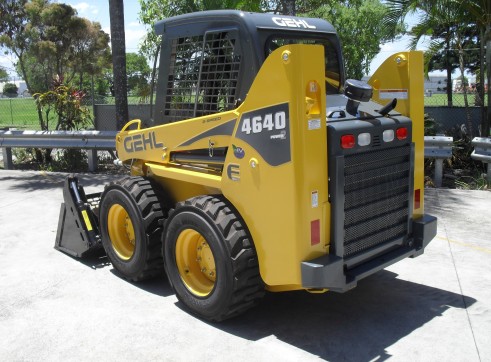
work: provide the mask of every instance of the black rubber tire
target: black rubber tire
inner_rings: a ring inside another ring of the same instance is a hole
[[[170,211],[165,226],[163,250],[167,275],[178,299],[193,313],[204,319],[212,321],[219,321],[233,317],[242,313],[255,305],[264,294],[264,286],[260,276],[256,252],[251,238],[238,214],[226,200],[220,196],[198,196],[177,204],[175,209]],[[203,236],[212,251],[216,268],[216,279],[212,288],[208,295],[202,296],[197,295],[188,288],[180,275],[176,260],[176,243],[182,232],[191,229],[196,231]]]
[[[164,198],[160,195],[161,191],[158,185],[153,184],[150,180],[140,177],[125,177],[108,185],[101,196],[99,215],[100,223],[100,228],[102,243],[107,255],[113,266],[123,277],[131,281],[140,281],[164,274],[163,258],[161,253],[162,223],[167,214]],[[116,252],[108,230],[109,211],[114,205],[122,207],[129,217],[134,229],[134,249],[130,258],[125,260]]]

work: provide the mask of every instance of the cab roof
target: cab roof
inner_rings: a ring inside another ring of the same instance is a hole
[[[250,33],[254,32],[258,29],[304,32],[313,33],[311,32],[321,33],[336,34],[334,27],[328,22],[324,20],[316,18],[307,18],[274,14],[262,13],[245,12],[237,10],[210,10],[180,15],[162,20],[155,24],[155,31],[157,35],[183,35],[200,32],[200,28],[205,29],[209,27],[224,27],[238,24],[247,28]]]

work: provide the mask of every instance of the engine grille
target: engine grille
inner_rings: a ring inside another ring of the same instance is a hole
[[[344,172],[345,184],[344,188],[345,198],[344,211],[345,215],[344,226],[344,257],[349,257],[407,234],[409,210],[408,200],[410,180],[411,150],[410,144],[398,147],[381,149],[358,154],[346,155]]]

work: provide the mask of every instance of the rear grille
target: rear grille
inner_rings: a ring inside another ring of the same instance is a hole
[[[407,234],[409,205],[408,200],[410,182],[411,148],[409,144],[399,147],[381,149],[358,154],[346,155],[345,162],[344,177],[345,181],[344,188],[345,199],[344,210],[345,215],[344,224],[344,257],[349,257]]]

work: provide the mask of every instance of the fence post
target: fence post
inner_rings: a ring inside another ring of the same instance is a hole
[[[9,98],[10,108],[11,118],[11,122],[13,126],[14,124],[13,117],[12,102],[12,98]]]
[[[486,164],[487,170],[487,182],[488,186],[491,185],[491,137],[475,137],[471,143],[475,148],[471,155],[474,160],[480,161]]]
[[[89,149],[88,151],[87,149],[88,161],[88,166],[89,172],[96,172],[97,170],[98,163],[97,150],[93,149]]]
[[[436,136],[425,136],[424,138],[425,146],[424,150],[425,158],[430,158],[435,159],[435,171],[434,182],[436,187],[442,187],[443,169],[443,160],[452,157],[453,137],[447,137],[443,135],[438,135]]]
[[[436,158],[435,161],[435,172],[434,170],[435,174],[434,177],[436,178],[434,179],[435,185],[436,187],[440,187],[442,186],[443,170],[443,159],[441,158]]]
[[[9,170],[13,169],[12,152],[10,147],[3,147],[2,150],[4,166],[4,169]]]

